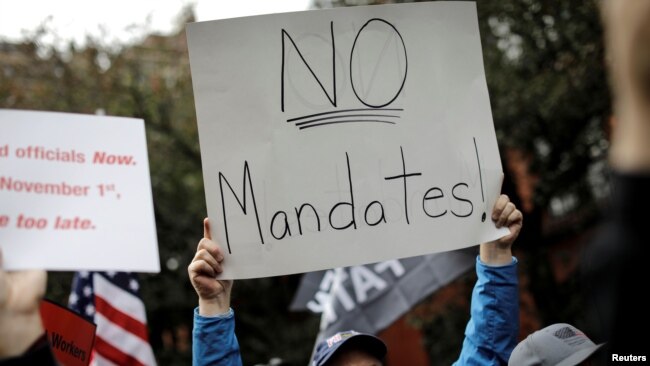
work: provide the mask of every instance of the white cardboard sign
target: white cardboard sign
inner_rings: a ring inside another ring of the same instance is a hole
[[[239,18],[189,24],[188,41],[198,121],[207,204],[214,233],[227,255],[224,278],[262,277],[359,264],[461,248],[503,236],[505,230],[497,230],[489,218],[501,185],[502,173],[484,73],[475,4],[467,2],[438,2],[334,9]]]
[[[5,269],[94,270],[160,272],[144,125],[139,119],[47,112],[0,110],[0,244]]]

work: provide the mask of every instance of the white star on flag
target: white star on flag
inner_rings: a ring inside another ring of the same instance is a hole
[[[74,292],[72,292],[69,297],[69,304],[73,305],[76,304],[79,299],[77,294]]]
[[[89,316],[93,316],[95,312],[95,309],[93,305],[90,304],[86,306],[85,311],[86,315]]]
[[[138,282],[134,279],[131,279],[129,283],[129,288],[134,291],[138,291],[139,287],[139,286]]]

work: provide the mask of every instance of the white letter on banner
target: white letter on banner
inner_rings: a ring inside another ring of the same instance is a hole
[[[385,281],[378,276],[373,272],[364,266],[355,266],[350,268],[350,272],[355,293],[358,302],[363,303],[367,298],[367,293],[371,288],[375,288],[379,291],[385,289],[387,285]]]
[[[314,312],[323,312],[325,307],[327,306],[326,300],[332,302],[331,306],[333,307],[333,302],[330,298],[339,300],[346,311],[350,311],[356,307],[354,301],[344,288],[343,283],[347,280],[348,275],[341,267],[334,270],[328,270],[323,277],[319,286],[320,290],[314,297],[315,301],[311,300],[307,305],[310,310]]]
[[[391,260],[378,263],[375,265],[374,269],[377,273],[381,273],[383,272],[388,268],[390,268],[395,276],[397,277],[401,277],[405,272],[405,270],[403,266],[399,260],[393,259],[395,260]]]
[[[315,300],[317,301],[312,300],[307,303],[307,308],[311,311],[315,313],[322,313],[324,319],[323,321],[327,324],[331,324],[337,320],[337,315],[334,309],[333,305],[333,301],[331,301],[331,297],[328,293],[318,292],[315,295]]]

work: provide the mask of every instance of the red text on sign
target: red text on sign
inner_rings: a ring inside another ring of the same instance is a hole
[[[98,151],[94,153],[93,162],[94,164],[117,165],[136,165],[136,163],[133,156],[127,155],[117,155],[109,154],[105,152]]]
[[[83,219],[77,216],[70,218],[65,218],[57,215],[54,226],[54,230],[83,230],[94,229],[94,227],[91,220],[87,219]]]
[[[38,230],[44,229],[47,225],[47,219],[43,218],[28,217],[23,214],[19,214],[17,220],[17,227],[23,229],[40,229]]]

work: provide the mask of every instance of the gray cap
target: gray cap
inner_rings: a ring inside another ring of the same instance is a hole
[[[511,355],[508,364],[510,366],[574,366],[586,359],[604,344],[596,345],[581,331],[571,325],[562,323],[558,323],[534,332],[516,346]]]

